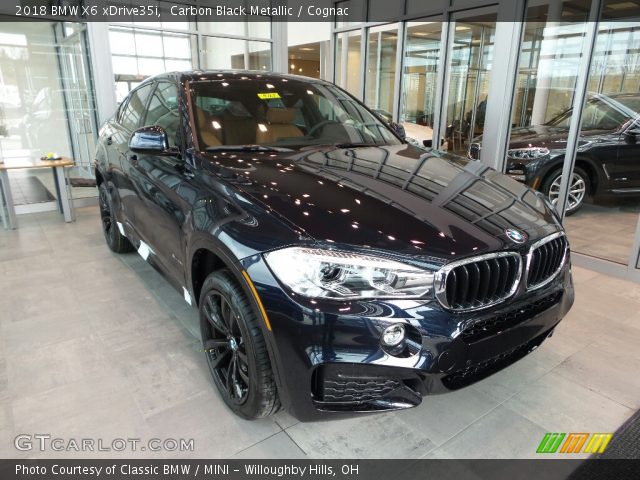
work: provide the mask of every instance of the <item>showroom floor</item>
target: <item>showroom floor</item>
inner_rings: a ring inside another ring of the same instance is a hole
[[[566,227],[571,243],[572,250],[591,256],[608,260],[626,265],[628,263],[634,240],[640,211],[640,204],[637,198],[615,198],[606,200],[601,200],[597,203],[587,202],[576,214],[566,217]]]
[[[100,438],[108,442],[115,438],[195,438],[194,453],[164,452],[164,457],[191,456],[196,458],[405,457],[532,457],[545,432],[612,432],[640,407],[640,286],[575,267],[577,303],[553,336],[539,349],[515,365],[478,384],[455,393],[426,398],[420,407],[407,411],[336,421],[300,423],[283,411],[273,418],[248,423],[232,415],[217,395],[199,349],[197,315],[169,285],[136,254],[117,256],[106,248],[100,231],[97,207],[77,208],[77,222],[65,225],[55,212],[19,216],[20,230],[0,232],[0,458],[79,456],[74,452],[19,452],[12,446],[15,435],[45,433],[62,438]],[[88,452],[83,456],[111,458],[119,454]],[[120,455],[150,457],[150,452],[127,452]]]

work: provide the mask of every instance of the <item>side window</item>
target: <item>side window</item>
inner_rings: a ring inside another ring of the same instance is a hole
[[[146,102],[151,90],[152,84],[148,84],[136,90],[131,94],[127,103],[121,115],[120,122],[124,127],[130,130],[135,130],[138,126],[139,122],[143,115]]]
[[[125,110],[127,102],[125,98],[119,105],[116,111],[115,118],[117,123],[121,123],[124,110]]]
[[[164,128],[167,133],[170,146],[180,146],[179,136],[178,138],[179,128],[178,88],[174,84],[166,82],[160,82],[151,97],[146,117],[144,123],[148,126],[156,125]]]

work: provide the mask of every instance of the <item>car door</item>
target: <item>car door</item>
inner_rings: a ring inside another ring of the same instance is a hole
[[[619,180],[617,188],[623,190],[630,190],[635,191],[640,189],[640,116],[633,121],[629,122],[629,125],[624,128],[620,135],[617,152],[618,156],[617,162],[619,166],[619,171],[622,175]]]
[[[156,259],[170,276],[184,285],[184,264],[185,248],[183,238],[183,230],[193,197],[190,185],[190,171],[184,161],[177,85],[168,81],[159,81],[150,98],[143,122],[144,126],[161,126],[166,132],[171,153],[162,155],[138,153],[134,162],[131,175],[139,186],[138,190],[140,198],[139,209],[136,213],[139,227],[156,255]]]
[[[124,214],[124,219],[135,232],[140,236],[136,216],[136,206],[139,201],[139,195],[134,179],[131,175],[132,162],[128,144],[132,133],[141,123],[148,99],[152,90],[153,84],[147,83],[132,91],[128,97],[119,117],[112,125],[110,136],[107,140],[111,142],[110,147],[115,158],[114,164],[121,166],[117,182],[118,195],[121,203],[121,208]]]

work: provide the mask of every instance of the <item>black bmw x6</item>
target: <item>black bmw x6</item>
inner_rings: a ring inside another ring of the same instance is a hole
[[[456,390],[488,376],[528,354],[550,336],[574,300],[568,242],[552,206],[542,195],[478,162],[406,144],[379,117],[347,93],[329,82],[288,75],[225,71],[164,74],[147,80],[131,92],[112,119],[102,126],[95,164],[103,231],[109,247],[116,252],[136,251],[181,292],[186,302],[199,308],[204,353],[216,385],[229,408],[242,417],[255,418],[272,414],[282,405],[300,419],[309,420],[328,412],[370,412],[414,407],[427,394]]]

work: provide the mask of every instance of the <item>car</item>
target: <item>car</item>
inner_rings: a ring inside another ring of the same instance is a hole
[[[618,196],[637,196],[640,192],[640,166],[637,161],[640,156],[640,94],[634,93],[609,95],[590,94],[583,113],[583,118],[574,171],[570,183],[566,214],[571,215],[579,210],[588,196],[599,198]],[[555,205],[559,197],[562,169],[573,111],[570,107],[545,124],[512,129],[507,158],[506,174],[544,193]],[[468,153],[469,158],[479,159],[482,137],[477,137],[470,145]]]
[[[102,227],[108,248],[119,253],[135,251],[164,275],[190,305],[198,309],[204,355],[220,395],[233,412],[247,420],[268,416],[283,407],[302,421],[419,406],[425,395],[455,391],[482,379],[524,357],[542,344],[569,310],[574,300],[569,245],[556,211],[540,193],[478,162],[406,143],[358,99],[329,82],[291,75],[239,71],[196,71],[163,74],[146,80],[133,90],[101,130],[94,164]]]

